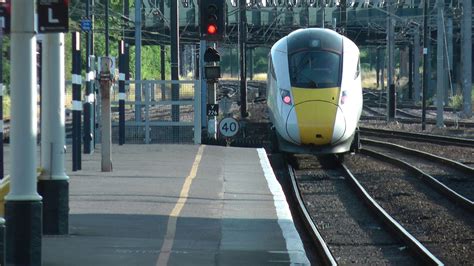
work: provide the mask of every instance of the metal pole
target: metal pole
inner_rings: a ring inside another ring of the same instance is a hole
[[[4,144],[3,140],[4,136],[4,131],[3,110],[3,94],[4,90],[3,79],[3,29],[4,25],[3,24],[4,22],[2,21],[2,25],[0,25],[0,179],[4,179]],[[0,263],[2,262],[1,260]]]
[[[249,73],[250,79],[251,80],[253,80],[253,74],[254,76],[253,69],[254,68],[253,61],[253,50],[256,48],[252,48],[248,50],[249,54],[248,52],[249,62],[249,69],[250,75]]]
[[[414,67],[413,79],[414,87],[414,101],[417,102],[420,100],[420,84],[421,86],[420,79],[420,73],[419,71],[421,46],[420,45],[420,29],[418,26],[416,32],[415,30],[414,43],[414,57],[413,61]]]
[[[201,144],[202,140],[202,136],[200,135],[202,134],[201,127],[202,129],[201,122],[201,97],[201,91],[199,87],[197,86],[201,85],[196,81],[194,84],[195,93],[194,98],[195,109],[194,120],[194,143],[197,144]]]
[[[322,17],[321,28],[323,28],[324,30],[325,26],[325,18],[326,14],[325,12],[326,4],[327,3],[323,2],[322,7]]]
[[[239,27],[239,47],[240,69],[240,89],[241,113],[241,117],[245,119],[248,115],[247,108],[247,92],[246,69],[246,27],[247,23],[246,14],[246,0],[239,0],[239,22],[240,20]]]
[[[381,58],[381,50],[378,46],[376,49],[376,82],[377,88],[380,88],[380,83],[381,83],[380,79],[381,79],[380,71],[382,67]]]
[[[463,0],[463,13],[462,46],[461,52],[463,61],[463,71],[462,75],[463,87],[463,111],[465,116],[470,118],[472,115],[472,101],[471,103],[472,95],[472,38],[472,0]]]
[[[145,96],[145,118],[146,116],[145,123],[145,144],[149,144],[150,142],[150,123],[149,119],[150,115],[150,87],[151,83],[147,81],[146,80],[143,84],[142,88],[143,88]]]
[[[386,65],[385,54],[386,56],[386,51],[384,48],[380,48],[381,52],[381,56],[380,58],[381,62],[380,77],[381,87],[380,85],[381,91],[381,92],[385,91],[385,77],[386,73],[385,71]],[[382,94],[383,93],[379,94],[382,95]]]
[[[125,61],[125,42],[126,41],[122,40],[119,43],[119,52],[118,50],[119,58],[119,145],[123,145],[125,142],[125,101],[126,97],[125,90],[125,75],[124,71]]]
[[[413,99],[413,80],[414,72],[413,67],[414,69],[413,62],[413,46],[411,43],[409,46],[409,63],[408,68],[409,66],[408,75],[409,80],[408,83],[408,99],[411,100]]]
[[[444,25],[443,21],[444,11],[443,12],[444,6],[444,0],[437,0],[437,11],[438,15],[437,24],[437,67],[436,65],[437,73],[437,104],[436,102],[437,108],[437,112],[436,121],[437,127],[443,127],[444,98],[444,77],[445,73],[444,56]]]
[[[3,133],[4,129],[3,122],[3,90],[4,92],[3,85],[3,34],[4,22],[2,19],[0,26],[0,179],[4,179],[4,144],[3,139],[4,135]],[[6,235],[5,219],[1,218],[0,219],[0,264],[6,265]]]
[[[233,77],[234,70],[233,55],[233,49],[231,46],[229,49],[229,54],[230,70],[230,76]]]
[[[108,56],[109,56],[109,19],[109,0],[105,0],[105,55]]]
[[[179,51],[180,47],[179,38],[179,17],[178,0],[172,0],[171,3],[170,18],[171,36],[171,81],[179,81]],[[172,104],[172,121],[177,123],[180,119],[179,104]],[[173,82],[172,87],[172,101],[179,101],[179,84]],[[173,142],[179,141],[179,126],[173,126]]]
[[[445,73],[445,102],[449,102],[449,95],[454,96],[455,93],[453,87],[453,20],[452,16],[447,16],[446,24],[447,22],[446,28],[447,28],[446,32],[446,36],[445,40],[446,40],[445,58],[448,71],[446,72]]]
[[[92,117],[95,99],[93,91],[94,74],[91,70],[91,64],[93,64],[92,60],[90,56],[92,52],[92,43],[91,32],[87,31],[86,34],[86,56],[85,54],[86,62],[86,85],[84,109],[84,119],[83,123],[84,131],[84,154],[91,154],[94,140],[93,131],[94,125]],[[86,18],[90,19],[90,0],[86,0]]]
[[[73,32],[72,35],[72,92],[73,107],[72,105],[73,121],[72,120],[73,126],[72,143],[73,141],[72,150],[72,155],[73,159],[72,164],[73,171],[81,170],[81,113],[82,109],[81,92],[82,79],[81,74],[81,61],[80,38],[80,32]]]
[[[42,91],[43,87],[42,86],[42,61],[43,61],[41,57],[43,53],[42,51],[43,47],[42,42],[42,35],[38,35],[40,36],[37,36],[36,49],[36,58],[37,62],[36,66],[37,72],[37,85],[39,97],[39,104],[41,108],[42,105],[43,96]],[[41,129],[42,123],[42,117],[43,109],[39,108],[38,119],[39,117],[39,126]],[[42,138],[41,133],[40,135],[39,133],[37,142],[41,142]],[[41,165],[41,155],[39,161]],[[40,147],[40,151],[41,153],[41,149]]]
[[[35,10],[35,1],[27,0],[16,0],[11,2],[12,7],[11,24],[11,84],[11,113],[10,140],[11,154],[10,190],[6,198],[5,208],[6,232],[6,265],[41,265],[42,229],[42,198],[37,192],[37,162],[36,157],[37,147],[37,96],[36,53],[36,39],[34,26]]]
[[[126,30],[128,29],[128,25],[130,9],[130,4],[129,0],[123,0],[123,15],[124,13],[123,24],[124,25],[123,27],[122,38],[125,40],[127,37]]]
[[[166,59],[166,46],[163,44],[161,44],[160,47],[160,60],[161,80],[166,80],[166,69],[165,65]],[[159,9],[162,15],[165,11],[164,7],[165,3],[164,2],[166,1],[160,1],[159,5]],[[161,25],[161,32],[164,36],[166,34],[165,31],[165,27],[163,22]]]
[[[394,10],[394,2],[389,0],[387,8],[388,9],[387,26],[387,32],[388,36],[387,37],[388,61],[387,66],[388,90],[387,101],[388,99],[387,106],[387,115],[388,113],[387,120],[389,121],[394,120],[395,116],[395,111],[396,107],[395,105],[396,97],[395,99],[396,92],[390,90],[395,90],[395,84],[393,76],[394,76],[394,52],[395,48],[394,31],[394,21],[392,17]]]
[[[102,57],[100,63],[101,67],[100,71],[101,89],[101,123],[102,127],[101,134],[101,172],[112,172],[111,146],[112,142],[111,137],[111,104],[110,100],[111,82],[111,77],[113,73],[111,73],[112,59],[109,57]]]
[[[161,80],[166,80],[166,69],[165,65],[166,59],[166,52],[165,45],[160,45],[160,60]]]
[[[141,103],[140,105],[141,99],[141,48],[142,38],[141,34],[142,34],[141,28],[142,18],[141,12],[142,0],[135,0],[135,119],[137,122],[141,122]]]
[[[41,167],[43,170],[39,179],[38,186],[38,191],[43,197],[43,234],[61,235],[68,234],[69,208],[69,177],[66,175],[64,166],[65,152],[64,150],[65,142],[65,46],[64,33],[51,33],[44,35],[42,58],[43,63],[42,80],[42,89],[41,114],[42,118],[41,131],[42,136],[41,141]]]
[[[346,33],[347,21],[347,17],[346,0],[342,0],[340,1],[341,11],[341,15],[340,19],[341,27],[341,34],[345,35]]]
[[[199,79],[200,63],[199,52],[200,46],[195,44],[193,53],[194,67],[194,79]]]
[[[428,15],[429,1],[424,1],[423,16],[423,47],[424,45],[423,52],[423,77],[422,100],[422,130],[426,130],[426,109],[427,93],[429,80],[428,65],[428,52],[429,47],[428,42]]]
[[[90,93],[88,97],[92,100],[93,99],[91,110],[92,121],[90,122],[92,126],[91,131],[93,134],[92,142],[93,146],[90,150],[95,149],[95,145],[97,141],[97,138],[99,134],[99,128],[97,120],[97,108],[98,104],[97,101],[98,89],[95,81],[96,77],[96,58],[97,58],[94,54],[94,12],[90,16],[92,21],[90,36],[90,52],[91,56],[90,61],[90,70],[89,74],[91,79],[92,79],[91,84],[91,89]],[[91,0],[92,6],[91,4],[92,10],[95,10],[95,0]],[[86,92],[87,94],[87,87]]]
[[[207,123],[208,123],[207,129],[208,133],[208,137],[213,139],[217,139],[217,123],[216,116],[209,116],[208,119]],[[207,94],[208,92],[207,99],[207,103],[211,104],[215,104],[216,102],[216,83],[213,81],[209,81],[211,82],[207,82]]]
[[[160,61],[161,79],[162,81],[166,80],[166,68],[165,64],[166,60],[166,47],[163,43],[160,46]],[[161,92],[161,98],[162,100],[166,100],[166,86],[163,82],[160,86]],[[160,1],[159,8],[161,14],[164,14],[164,2],[166,1]],[[161,24],[161,32],[164,36],[166,34],[164,24],[165,23]]]
[[[199,75],[200,79],[201,99],[201,105],[200,103],[201,109],[201,126],[203,129],[207,129],[206,105],[207,101],[206,99],[207,95],[207,83],[204,76],[204,70],[205,64],[204,59],[204,55],[207,48],[207,44],[206,40],[200,40],[200,47],[199,58],[200,56],[199,67],[200,71]]]

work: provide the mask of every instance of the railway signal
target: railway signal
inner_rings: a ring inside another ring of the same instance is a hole
[[[201,39],[212,41],[217,41],[222,40],[225,35],[225,18],[226,14],[225,5],[225,1],[219,0],[202,0],[200,4],[200,29]]]

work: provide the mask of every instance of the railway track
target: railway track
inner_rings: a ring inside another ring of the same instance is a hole
[[[309,159],[299,158],[292,160],[296,167],[288,166],[293,186],[295,197],[299,199],[299,210],[306,217],[307,225],[317,244],[320,256],[324,258],[322,262],[326,264],[347,264],[351,263],[360,264],[413,264],[423,262],[429,264],[443,264],[435,257],[393,219],[371,198],[345,166],[329,161],[324,160],[320,163],[316,163],[317,158],[309,155]],[[325,168],[326,163],[336,167]]]
[[[455,137],[444,136],[429,134],[413,133],[401,131],[388,130],[384,129],[378,129],[366,127],[359,127],[362,136],[376,137],[380,138],[399,139],[430,143],[442,145],[448,145],[464,147],[469,147],[474,148],[474,139],[461,138]]]
[[[463,121],[444,120],[444,125],[449,127],[460,128],[474,128],[474,122],[464,121]],[[420,124],[421,122],[421,117],[413,118],[401,117],[397,116],[395,120],[400,123],[409,124]],[[374,114],[376,115],[363,115],[361,116],[361,120],[385,120],[387,119],[385,115],[380,115]],[[436,121],[435,119],[427,118],[425,123],[432,125],[436,125]]]
[[[377,93],[366,90],[364,90],[364,104],[363,109],[366,114],[362,116],[361,120],[386,120],[386,100],[385,96]],[[396,116],[396,121],[402,123],[421,123],[421,108],[420,106],[408,103],[397,103]],[[474,127],[474,122],[457,118],[456,111],[451,107],[444,107],[444,112],[447,114],[444,120],[444,124],[449,127],[472,128]],[[426,121],[427,124],[436,124],[436,114],[432,112],[437,110],[437,107],[433,106],[425,107],[428,111]]]
[[[403,167],[419,175],[425,182],[457,204],[464,207],[470,212],[474,212],[474,168],[450,159],[425,152],[412,149],[399,145],[386,142],[367,139],[360,140],[364,146],[363,153]]]
[[[403,110],[398,109],[396,110],[397,118],[408,119],[422,119],[418,115],[412,114],[408,112]],[[378,118],[384,118],[386,117],[385,112],[381,112],[373,108],[366,105],[364,105],[363,108],[363,110],[367,111],[369,113]]]
[[[465,205],[447,197],[430,186],[425,182],[426,178],[421,176],[419,172],[408,170],[390,160],[376,156],[365,148],[366,144],[359,155],[346,158],[346,165],[360,181],[367,190],[387,212],[391,214],[408,231],[444,263],[452,265],[470,264],[472,259],[474,244],[472,240],[474,236],[474,214],[472,210],[472,202]],[[414,159],[408,159],[406,154],[402,156],[411,162]],[[462,190],[458,194],[464,193],[468,190]],[[438,178],[450,178],[441,175]]]

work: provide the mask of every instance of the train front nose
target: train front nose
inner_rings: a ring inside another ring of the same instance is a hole
[[[338,106],[338,89],[335,88],[330,90],[313,92],[306,90],[305,95],[298,95],[298,90],[294,90],[295,100],[295,104],[287,120],[287,131],[290,138],[295,141],[298,140],[298,143],[309,145],[324,145],[336,143],[344,134],[346,125],[342,111]],[[292,123],[289,118],[296,118],[296,123]]]

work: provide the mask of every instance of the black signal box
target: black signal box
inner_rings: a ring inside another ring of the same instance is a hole
[[[204,62],[219,62],[220,60],[220,55],[218,51],[214,48],[212,47],[208,47],[205,52],[204,57]]]
[[[218,41],[223,40],[226,30],[225,20],[226,16],[226,6],[225,1],[221,0],[201,0],[199,5],[200,25],[200,33],[201,39],[211,41]]]

